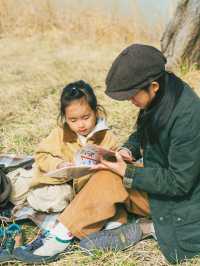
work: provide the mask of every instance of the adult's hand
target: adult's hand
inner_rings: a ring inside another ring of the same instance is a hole
[[[101,157],[100,163],[91,167],[91,170],[110,170],[123,177],[125,175],[126,167],[127,166],[125,162],[122,158],[122,157],[119,152],[116,152],[115,154],[116,158],[116,162],[111,162],[102,158]]]
[[[127,149],[122,147],[122,148],[118,150],[118,153],[128,161],[130,162],[135,161],[134,155],[133,157],[131,151],[130,151]]]

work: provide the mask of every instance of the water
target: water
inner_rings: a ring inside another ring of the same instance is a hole
[[[150,23],[157,23],[160,17],[166,24],[172,16],[176,6],[178,0],[102,0],[98,1],[92,0],[57,0],[57,2],[60,6],[64,6],[68,8],[74,8],[85,9],[94,8],[103,10],[105,12],[114,13],[120,16],[134,16],[134,9],[138,10]]]

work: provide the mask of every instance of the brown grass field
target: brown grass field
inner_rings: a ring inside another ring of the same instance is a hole
[[[52,128],[56,125],[59,97],[61,90],[65,84],[77,80],[82,79],[90,83],[94,88],[100,103],[107,109],[109,125],[118,136],[119,143],[123,142],[132,130],[138,110],[127,102],[117,102],[110,99],[104,94],[106,74],[112,62],[121,50],[133,42],[145,42],[159,47],[159,40],[164,29],[164,25],[161,18],[152,32],[139,10],[133,12],[133,18],[122,18],[118,16],[105,14],[100,10],[89,10],[85,11],[75,10],[59,10],[55,8],[50,0],[33,0],[21,1],[7,0],[0,0],[0,137],[0,152],[4,152],[24,154],[33,154],[36,145],[43,137],[47,136]],[[93,256],[86,256],[77,250],[67,255],[63,255],[62,259],[49,265],[88,265],[145,266],[160,266],[168,265],[161,253],[156,242],[152,238],[141,242],[137,245],[123,252],[111,253],[96,252]],[[182,64],[176,73],[189,83],[199,93],[200,83],[199,76],[200,72],[194,68]],[[35,228],[26,224],[27,239],[34,237]],[[196,259],[183,263],[183,266],[200,265],[200,259]],[[21,262],[14,265],[23,265]]]

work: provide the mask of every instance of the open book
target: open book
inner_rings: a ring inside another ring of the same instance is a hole
[[[49,177],[60,178],[67,177],[67,180],[69,180],[83,176],[89,174],[91,171],[91,166],[83,165],[69,165],[71,166],[62,167],[64,168],[57,169],[54,171],[49,172],[45,175]]]
[[[115,154],[115,152],[101,147],[96,145],[92,145],[88,144],[78,151],[75,156],[74,161],[74,165],[70,165],[59,169],[57,169],[46,174],[46,176],[51,177],[60,178],[67,177],[67,180],[80,177],[88,174],[91,173],[91,166],[99,163],[101,158],[102,157],[107,160],[112,161],[116,161]],[[129,158],[123,157],[123,159],[130,162]]]
[[[106,160],[114,162],[116,161],[115,151],[109,150],[97,145],[88,144],[79,151],[76,155],[75,160],[78,164],[91,165],[97,164],[99,163],[101,158],[105,159]],[[125,156],[122,156],[125,161],[130,162],[131,162],[129,158]]]

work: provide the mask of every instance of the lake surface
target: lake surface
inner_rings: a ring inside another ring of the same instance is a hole
[[[102,0],[98,1],[92,0],[56,0],[57,4],[60,6],[64,6],[68,8],[72,8],[87,9],[93,8],[102,10],[109,13],[114,13],[121,16],[134,16],[134,10],[138,10],[151,24],[159,20],[159,16],[166,24],[168,22],[172,15],[176,7],[178,0]]]

